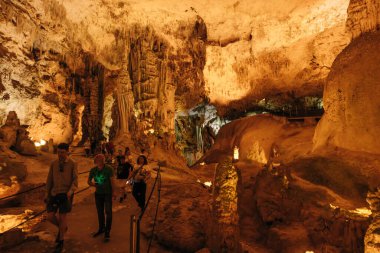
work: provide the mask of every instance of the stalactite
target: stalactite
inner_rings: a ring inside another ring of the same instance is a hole
[[[129,124],[133,110],[134,105],[134,101],[133,96],[131,84],[127,70],[128,70],[126,66],[124,66],[121,73],[118,78],[117,90],[116,92],[118,108],[119,122],[119,129],[118,133],[121,134],[129,132],[130,125]]]
[[[132,87],[135,99],[135,103],[143,110],[142,115],[143,119],[142,124],[146,121],[150,121],[155,123],[156,128],[160,127],[166,132],[168,131],[170,122],[164,121],[160,115],[164,114],[168,106],[167,94],[170,92],[167,88],[166,77],[167,73],[163,73],[165,62],[167,59],[161,57],[167,53],[160,51],[160,47],[156,46],[161,43],[161,41],[150,27],[143,29],[136,26],[131,34],[131,51],[129,55],[129,65]],[[142,129],[150,128],[149,124],[145,124]],[[161,131],[160,129],[156,129],[154,130]],[[158,117],[154,118],[157,114]]]
[[[99,140],[103,138],[102,127],[104,104],[104,67],[100,64],[94,61],[89,55],[84,58],[85,67],[84,72],[84,92],[85,108],[82,121],[82,129],[83,135],[82,142],[86,141],[89,137],[90,141]]]

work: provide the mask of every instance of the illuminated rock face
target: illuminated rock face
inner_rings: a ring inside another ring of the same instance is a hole
[[[347,27],[352,34],[352,37],[355,38],[359,36],[364,33],[376,30],[380,23],[380,2],[376,0],[351,0],[348,10]]]
[[[258,99],[274,97],[279,95],[284,96],[292,94],[297,97],[309,95],[321,95],[325,79],[335,58],[349,42],[350,36],[345,30],[348,1],[293,1],[281,3],[270,1],[256,3],[245,1],[239,1],[226,12],[230,19],[217,27],[220,40],[207,48],[207,61],[204,72],[207,92],[212,102],[226,104],[232,101],[242,99]],[[233,32],[229,31],[233,27],[237,28]],[[222,28],[227,32],[222,36]],[[247,5],[252,8],[247,10]],[[205,17],[206,25],[208,20]],[[242,13],[242,9],[247,11]]]
[[[323,83],[336,56],[348,43],[351,36],[345,30],[348,0],[329,1],[325,0],[304,1],[296,0],[280,4],[276,1],[237,1],[228,0],[215,4],[202,1],[188,0],[179,2],[158,0],[127,2],[78,0],[59,2],[55,0],[37,0],[29,2],[7,2],[1,6],[0,90],[1,94],[0,115],[4,116],[9,110],[15,110],[22,121],[29,125],[31,137],[47,139],[53,138],[55,142],[72,140],[74,135],[79,133],[78,125],[81,121],[83,138],[99,138],[102,134],[102,127],[96,127],[104,121],[103,110],[105,96],[112,94],[116,102],[113,106],[113,124],[110,128],[111,137],[126,132],[131,128],[145,130],[153,127],[156,131],[172,132],[175,111],[190,108],[202,101],[206,94],[215,103],[225,105],[234,100],[281,96],[294,97],[308,95],[321,95]],[[79,112],[84,105],[83,120]],[[135,117],[136,112],[144,118]]]
[[[1,63],[0,94],[4,103],[0,103],[0,116],[4,117],[9,110],[16,110],[21,120],[27,124],[32,137],[36,139],[48,139],[53,138],[56,143],[63,141],[71,142],[74,136],[82,136],[82,140],[103,138],[102,121],[110,125],[110,113],[113,124],[104,129],[110,129],[111,137],[134,130],[141,132],[151,129],[161,132],[173,133],[174,127],[174,117],[177,104],[189,108],[200,102],[204,96],[203,68],[205,64],[205,42],[207,38],[207,31],[203,19],[193,13],[183,13],[177,18],[177,12],[172,12],[166,20],[165,11],[158,15],[145,12],[144,8],[135,10],[129,4],[99,1],[74,1],[62,3],[52,0],[26,2],[8,2],[1,6],[2,13],[0,19],[2,25],[0,37],[2,43],[0,59]],[[160,21],[149,24],[141,21],[140,18],[147,15]],[[106,106],[107,112],[104,116],[104,103],[110,103],[104,99],[111,94],[116,102]],[[132,9],[134,14],[126,21]]]
[[[212,211],[211,209],[212,217],[212,223],[209,235],[209,242],[208,244],[213,252],[241,252],[239,241],[240,239],[238,207],[238,178],[239,178],[237,170],[232,163],[232,157],[225,157],[217,166],[215,173],[213,194]]]
[[[374,191],[376,192],[369,192],[367,196],[367,202],[369,203],[372,213],[373,220],[372,221],[366,233],[365,238],[365,253],[375,253],[380,251],[379,242],[380,244],[380,229],[379,231],[380,223],[379,217],[380,207],[380,194],[379,190]]]
[[[380,56],[378,53],[378,48],[380,44],[380,32],[363,35],[352,42],[338,57],[334,63],[325,88],[324,95],[324,103],[325,113],[316,130],[314,141],[316,148],[329,144],[356,151],[362,151],[380,154],[380,145],[377,139],[380,125],[380,120],[378,116],[380,113],[380,103],[379,99],[380,93],[380,75],[378,68],[380,61]]]

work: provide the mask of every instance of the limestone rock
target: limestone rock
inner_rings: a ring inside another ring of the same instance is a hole
[[[3,126],[0,127],[0,139],[2,139],[2,142],[6,143],[7,148],[13,147],[15,146],[17,141],[18,131],[20,128],[20,120],[19,120],[15,111],[10,111],[7,116],[6,120]]]
[[[202,186],[194,184],[177,185],[163,184],[159,215],[156,226],[156,240],[162,245],[176,252],[187,252],[189,253],[198,251],[206,246],[206,223],[207,219],[206,215],[207,211],[206,207],[209,194]],[[148,208],[141,230],[144,235],[150,236],[151,229],[155,208]],[[152,198],[153,203],[157,200]]]
[[[38,154],[35,146],[33,141],[26,139],[25,139],[21,141],[19,146],[17,150],[18,150],[19,153],[23,155],[27,155],[36,156]]]
[[[375,0],[360,0],[356,1],[350,1],[348,9],[347,27],[352,34],[352,38],[356,38],[365,33],[371,31],[375,31],[380,23],[380,5],[379,1]]]
[[[212,252],[241,252],[240,243],[239,217],[238,212],[238,174],[237,170],[232,163],[232,158],[226,156],[216,168],[214,183],[211,217],[211,227],[209,228],[208,239],[208,244]]]
[[[15,145],[16,145],[17,135],[17,128],[16,128],[9,126],[5,126],[5,125],[0,128],[0,139],[2,139],[2,142],[5,143],[6,147],[9,148]]]
[[[8,114],[4,125],[10,127],[12,127],[16,128],[20,127],[20,120],[19,120],[17,115],[15,111],[10,111]]]
[[[377,137],[380,130],[380,101],[378,98],[380,94],[379,82],[380,78],[380,72],[376,70],[380,62],[380,55],[378,52],[378,48],[380,41],[380,33],[376,32],[361,36],[352,42],[338,57],[334,63],[326,84],[324,95],[324,103],[325,113],[322,118],[317,127],[314,139],[315,149],[327,145],[338,146],[346,149],[380,154],[380,143]],[[356,139],[360,135],[360,142]]]
[[[18,2],[6,1],[1,7],[1,49],[0,65],[1,95],[7,98],[0,105],[0,117],[15,107],[22,122],[29,125],[30,134],[35,140],[52,138],[57,142],[72,140],[74,135],[92,139],[103,138],[102,128],[96,126],[104,120],[103,110],[104,98],[112,94],[117,101],[114,106],[121,113],[114,119],[115,128],[125,129],[134,128],[143,131],[154,129],[157,136],[166,133],[173,134],[175,113],[183,108],[188,109],[209,97],[213,103],[223,106],[238,107],[240,102],[249,105],[259,98],[280,96],[286,99],[307,95],[321,95],[323,83],[336,56],[349,42],[350,36],[344,29],[349,0],[328,1],[322,0],[308,2],[296,0],[286,4],[275,1],[242,1],[228,0],[219,5],[193,0],[187,0],[182,3],[172,0],[164,2],[160,0],[122,4],[110,0],[57,1]],[[85,106],[83,117],[76,114],[78,107]],[[117,130],[113,130],[112,136],[117,136]],[[80,120],[82,124],[82,129],[77,128]],[[239,103],[231,103],[239,98]]]
[[[315,252],[323,252],[328,249],[328,252],[363,252],[364,248],[363,239],[369,224],[369,218],[365,215],[354,215],[348,210],[330,207],[330,203],[334,202],[334,197],[326,192],[317,182],[321,182],[316,175],[311,178],[299,172],[303,170],[307,171],[306,174],[313,174],[313,170],[321,170],[312,166],[307,166],[306,160],[298,160],[289,166],[295,170],[292,175],[292,179],[285,185],[283,179],[286,174],[286,170],[281,170],[280,166],[274,169],[277,173],[265,171],[261,171],[255,179],[255,183],[253,191],[254,207],[259,215],[261,220],[256,221],[264,232],[267,245],[271,245],[274,251],[288,253],[312,250]],[[345,186],[347,190],[357,191],[361,186],[357,182],[351,185]],[[345,190],[340,189],[329,188],[336,194],[340,194],[345,193]],[[348,175],[346,183],[350,181],[355,182],[355,179]],[[322,178],[327,182],[331,180],[327,174]],[[302,180],[308,179],[308,183]]]
[[[0,198],[2,197],[9,196],[16,193],[21,190],[21,183],[26,179],[27,175],[27,167],[22,163],[11,160],[7,158],[0,158]],[[7,200],[0,201],[0,206],[7,207],[8,202],[20,201],[22,197],[21,195],[13,198],[5,199]]]
[[[365,253],[376,253],[380,252],[380,190],[378,189],[374,192],[369,192],[367,196],[367,202],[369,203],[372,213],[372,221],[366,233],[365,238]]]

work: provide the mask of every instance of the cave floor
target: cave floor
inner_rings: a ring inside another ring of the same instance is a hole
[[[139,216],[139,209],[131,193],[128,193],[127,198],[122,204],[114,200],[113,209],[113,224],[110,242],[104,243],[102,237],[96,238],[92,238],[91,234],[97,230],[97,217],[93,192],[93,189],[88,189],[75,196],[73,210],[69,217],[69,229],[67,233],[65,241],[64,252],[129,252],[130,242],[130,219],[131,215]],[[55,227],[46,221],[44,216],[41,222],[36,224],[27,235],[27,239],[21,244],[7,250],[6,252],[54,252],[54,242],[57,231]],[[42,155],[37,157],[20,157],[20,160],[27,164],[29,177],[22,183],[25,185],[39,185],[45,181],[47,174],[49,165],[52,160],[56,159],[56,155],[46,153],[42,153]],[[37,212],[44,209],[44,205],[42,201],[45,187],[40,189],[29,194],[24,198],[24,204],[20,207],[3,209],[4,212],[10,212],[17,213],[22,212],[26,208]],[[93,165],[92,159],[81,156],[81,150],[75,150],[71,157],[78,163],[78,173],[84,173],[79,175],[79,190],[87,188],[87,172]],[[142,252],[147,251],[148,243],[147,238],[141,235],[141,248]],[[171,252],[159,247],[153,241],[150,252]],[[152,182],[148,184],[147,195],[149,194],[155,175],[153,175]],[[147,166],[151,169],[157,166],[157,163],[152,163]],[[168,179],[176,176],[172,175],[163,175],[163,178]],[[154,209],[155,203],[148,207],[148,209]],[[153,196],[152,201],[156,202],[155,196]],[[145,225],[143,220],[140,225]],[[150,219],[144,222],[150,222]]]
[[[102,237],[96,238],[92,238],[91,233],[97,230],[97,217],[93,195],[87,192],[87,196],[78,204],[73,207],[73,211],[69,216],[69,229],[66,236],[64,252],[70,252],[74,253],[78,252],[128,252],[130,245],[130,219],[131,215],[139,215],[139,210],[131,194],[128,193],[127,200],[122,203],[115,202],[113,208],[113,226],[111,232],[111,241],[105,244]],[[6,252],[53,252],[54,248],[54,241],[57,229],[46,221],[43,221],[34,228],[30,236],[38,236],[40,240],[28,240],[22,244]],[[148,242],[143,235],[141,238],[141,249],[143,253],[147,251]],[[158,247],[154,242],[150,252],[170,252]]]
[[[201,182],[213,180],[207,176],[200,175],[181,166],[181,162],[174,159],[167,152],[155,151],[146,168],[151,171],[152,177],[148,183],[147,193],[148,197],[156,177],[157,160],[169,160],[169,166],[165,166],[161,169],[162,187],[160,208],[156,230],[156,234],[161,240],[154,238],[150,252],[173,252],[166,249],[161,245],[175,247],[178,242],[175,236],[185,237],[190,246],[197,238],[192,239],[194,234],[200,234],[199,221],[201,217],[200,212],[190,212],[194,202],[207,203],[206,199],[209,194],[209,189],[205,188]],[[130,242],[130,215],[139,215],[139,209],[132,195],[128,193],[127,200],[120,204],[117,200],[113,203],[113,223],[110,242],[105,244],[102,237],[93,239],[90,234],[97,230],[97,217],[93,192],[95,190],[91,188],[80,193],[75,196],[73,210],[69,217],[69,229],[65,241],[65,252],[129,252]],[[31,230],[27,235],[27,239],[20,244],[10,248],[5,252],[53,252],[57,229],[43,218],[27,224]],[[43,152],[39,157],[18,157],[18,159],[26,164],[28,169],[28,177],[22,184],[27,188],[38,185],[44,182],[46,178],[50,162],[57,156]],[[15,214],[23,213],[26,208],[38,212],[44,209],[43,201],[45,188],[43,187],[22,197],[22,206],[1,209],[3,213],[11,212]],[[157,201],[157,190],[156,188],[141,224],[141,252],[147,251],[148,243]],[[87,188],[87,171],[94,166],[92,159],[84,157],[82,149],[73,149],[72,157],[78,164],[78,173],[84,173],[79,175],[79,190]],[[179,196],[188,200],[175,203]],[[137,153],[133,152],[133,160],[137,159]],[[189,225],[184,225],[187,221]],[[181,230],[180,235],[177,230]],[[157,241],[160,241],[160,246]]]

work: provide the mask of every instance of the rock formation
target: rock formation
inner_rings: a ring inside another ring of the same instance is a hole
[[[380,223],[379,217],[380,211],[380,200],[379,189],[376,190],[368,193],[367,200],[370,206],[372,213],[372,221],[366,233],[365,238],[365,253],[375,253],[380,251],[379,242],[380,244],[380,233],[379,235],[380,229],[379,231]]]
[[[239,177],[237,169],[232,163],[232,157],[225,157],[217,167],[215,173],[213,193],[213,198],[211,214],[211,224],[210,231],[208,235],[208,244],[212,252],[241,252],[239,231],[238,198],[238,185]]]
[[[136,147],[143,147],[153,154],[183,165],[176,152],[180,149],[191,165],[210,148],[199,163],[207,167],[201,173],[209,174],[207,164],[217,163],[210,213],[210,231],[205,234],[207,194],[201,187],[168,185],[165,195],[169,200],[164,206],[164,217],[157,222],[157,242],[181,252],[194,252],[208,246],[212,252],[240,252],[242,238],[249,239],[277,252],[303,252],[311,250],[326,252],[362,252],[364,233],[370,221],[366,215],[353,215],[353,209],[362,204],[375,172],[346,164],[340,159],[331,159],[331,152],[366,152],[366,156],[380,154],[380,146],[377,140],[380,129],[380,88],[379,84],[380,4],[378,0],[293,0],[289,1],[267,0],[226,0],[217,2],[193,0],[156,0],[146,1],[80,0],[61,1],[55,0],[8,0],[0,2],[0,124],[0,151],[13,149],[22,154],[33,155],[37,152],[30,138],[50,140],[44,150],[54,151],[54,145],[60,142],[83,145],[108,138],[120,143],[132,140]],[[378,245],[378,223],[377,192],[367,195],[373,212],[373,219],[365,239],[367,252],[376,252]],[[239,172],[228,158],[236,145],[240,149],[239,165],[252,171],[243,183],[250,187],[239,193]],[[286,116],[306,114],[320,115],[325,112],[315,131],[316,118],[287,120]],[[238,203],[241,196],[250,197],[249,211]],[[245,115],[271,112],[278,116],[263,115],[237,119]],[[235,121],[225,125],[215,137],[221,126],[230,120]],[[212,105],[213,115],[205,110]],[[185,234],[181,234],[183,226],[187,227]],[[264,164],[270,169],[261,171]],[[2,178],[2,183],[13,184]]]
[[[376,52],[380,42],[380,33],[376,32],[371,34],[366,34],[354,40],[338,57],[334,63],[325,88],[324,95],[324,103],[325,113],[316,130],[315,139],[315,148],[322,147],[327,144],[357,151],[362,151],[379,154],[380,152],[380,146],[377,139],[380,123],[378,116],[380,112],[380,106],[378,97],[380,96],[380,75],[376,68],[380,62],[380,55]]]
[[[26,155],[37,155],[37,152],[34,143],[30,140],[28,131],[26,130],[27,126],[20,125],[20,121],[15,111],[11,111],[7,116],[5,123],[0,129],[0,145],[4,145],[7,148],[11,148],[20,153]]]
[[[380,21],[380,5],[379,1],[375,0],[354,0],[350,2],[348,9],[347,28],[351,33],[353,38],[356,38],[363,34],[367,32],[375,31],[379,27]]]
[[[319,0],[310,5],[297,1],[285,7],[271,2],[255,5],[247,1],[226,1],[209,12],[210,5],[191,0],[185,1],[182,6],[174,2],[166,3],[170,9],[163,11],[158,0],[148,6],[143,3],[116,4],[111,1],[97,2],[91,5],[89,1],[72,1],[61,4],[54,0],[45,0],[28,3],[16,1],[2,5],[2,16],[0,21],[5,24],[2,37],[4,61],[1,80],[1,89],[5,102],[1,108],[2,112],[12,110],[21,97],[28,101],[17,109],[23,122],[29,125],[31,136],[37,139],[53,138],[55,142],[72,140],[79,131],[83,139],[103,137],[102,128],[94,127],[97,123],[104,122],[102,110],[105,96],[114,93],[116,103],[111,136],[116,136],[132,127],[140,127],[142,132],[153,127],[157,134],[161,131],[173,133],[174,129],[173,120],[177,111],[190,108],[202,101],[206,93],[212,102],[225,106],[236,99],[245,98],[241,102],[251,106],[258,99],[275,97],[282,93],[281,100],[292,101],[296,98],[308,95],[321,96],[323,82],[335,57],[349,42],[349,36],[344,30],[348,1],[343,0],[331,2]],[[78,119],[77,110],[85,105],[83,119]],[[9,73],[11,62],[21,67]],[[78,121],[82,121],[82,129],[77,129]],[[152,124],[151,118],[157,116],[157,121]],[[118,22],[127,16],[129,21]],[[220,22],[228,16],[228,22]],[[36,131],[43,126],[44,132]],[[19,43],[15,43],[13,38],[18,38]],[[111,19],[105,17],[112,12]],[[56,129],[65,129],[58,133]],[[140,22],[145,18],[148,22]],[[30,102],[33,106],[26,107]]]

